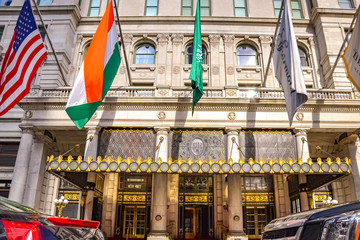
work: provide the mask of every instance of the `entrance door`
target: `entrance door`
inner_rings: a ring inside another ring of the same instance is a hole
[[[127,206],[125,207],[124,218],[124,222],[123,237],[126,238],[144,238],[145,234],[146,227],[145,220],[145,206]]]
[[[185,237],[187,239],[201,238],[205,238],[209,237],[209,226],[210,222],[209,215],[209,207],[205,205],[193,205],[191,206],[185,206],[184,211],[184,217],[183,222]]]
[[[246,207],[246,232],[250,240],[251,239],[260,239],[261,237],[262,230],[267,223],[266,207]]]

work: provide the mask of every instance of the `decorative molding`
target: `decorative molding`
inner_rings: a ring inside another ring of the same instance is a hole
[[[158,119],[163,120],[166,118],[166,113],[162,111],[158,113]]]
[[[176,74],[176,75],[180,73],[181,69],[181,67],[179,66],[174,66],[173,69],[173,73]]]
[[[306,128],[296,128],[293,130],[296,136],[296,137],[301,136],[307,136],[307,134],[310,129]]]
[[[209,35],[209,39],[210,43],[219,43],[221,39],[221,36],[217,34],[213,35]]]
[[[234,67],[230,66],[228,67],[227,67],[226,71],[227,75],[233,75],[234,73]]]
[[[166,69],[166,67],[164,66],[159,66],[158,69],[158,73],[160,74],[164,74]]]
[[[234,121],[236,119],[236,115],[235,112],[232,112],[228,113],[228,119],[232,121]]]
[[[304,114],[300,112],[299,111],[296,115],[296,119],[300,122],[303,121],[304,117]]]
[[[219,67],[220,66],[212,66],[212,71],[213,75],[219,75],[220,70]]]
[[[32,118],[33,114],[33,112],[29,110],[26,110],[24,113],[24,117],[25,119],[29,119]]]
[[[235,39],[235,35],[229,35],[225,34],[227,35],[223,35],[223,39],[225,43],[233,43]]]
[[[29,134],[34,135],[34,127],[32,126],[20,126],[21,131],[22,129],[22,134]]]

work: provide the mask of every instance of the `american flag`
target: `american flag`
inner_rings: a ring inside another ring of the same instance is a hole
[[[30,86],[38,68],[45,59],[47,55],[47,52],[45,48],[35,21],[30,2],[29,0],[25,0],[14,30],[14,34],[7,50],[1,66],[0,77],[0,117],[6,113],[24,97],[30,90]]]

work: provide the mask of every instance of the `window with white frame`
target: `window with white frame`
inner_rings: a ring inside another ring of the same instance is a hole
[[[237,49],[237,54],[238,64],[241,65],[258,65],[258,53],[256,49],[252,46],[248,44],[241,44]]]
[[[301,4],[300,0],[290,0],[291,7],[292,11],[292,15],[294,19],[302,19],[303,17],[303,13]]]
[[[153,45],[146,43],[144,44],[142,44],[136,47],[135,54],[134,64],[155,64],[155,49]]]

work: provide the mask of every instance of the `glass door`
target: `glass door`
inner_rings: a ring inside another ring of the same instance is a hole
[[[146,225],[145,222],[145,206],[127,206],[125,207],[124,220],[124,225],[123,234],[125,238],[144,238],[145,234]]]
[[[259,239],[261,238],[261,234],[263,229],[267,223],[267,219],[266,208],[264,207],[246,207],[246,232],[250,240],[251,239]]]

